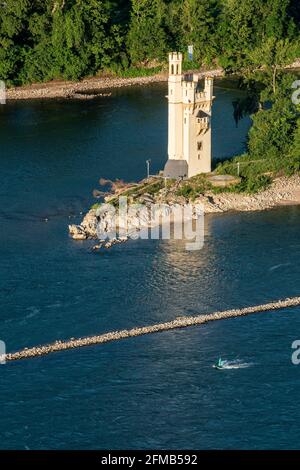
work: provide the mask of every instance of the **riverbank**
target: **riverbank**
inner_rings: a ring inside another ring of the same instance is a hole
[[[101,96],[103,91],[117,88],[135,86],[142,86],[154,83],[162,82],[166,82],[168,78],[167,73],[163,72],[157,74],[143,77],[123,78],[111,76],[93,77],[78,82],[64,81],[54,81],[45,83],[28,85],[24,86],[11,88],[7,90],[7,100],[17,100],[58,98],[71,99],[75,98],[82,99],[86,99]],[[200,78],[208,74],[214,77],[223,77],[225,72],[221,69],[206,71],[199,71]]]
[[[204,206],[205,213],[212,213],[232,211],[258,211],[270,209],[278,206],[287,205],[300,204],[300,175],[295,175],[290,177],[279,177],[274,179],[270,187],[267,189],[254,194],[224,192],[216,194],[210,191],[204,195],[197,198],[197,202],[203,204]]]
[[[10,88],[7,91],[7,100],[48,99],[58,98],[69,99],[91,99],[100,96],[107,96],[103,91],[117,88],[135,86],[141,86],[153,83],[165,82],[169,79],[167,72],[161,72],[156,74],[147,76],[125,78],[106,75],[98,77],[87,78],[77,82],[58,80],[44,83],[40,83]],[[221,78],[225,76],[225,72],[222,68],[218,68],[210,70],[206,70],[202,68],[198,72],[200,79],[207,75],[217,78]],[[290,71],[300,70],[300,58],[292,64],[284,68]]]

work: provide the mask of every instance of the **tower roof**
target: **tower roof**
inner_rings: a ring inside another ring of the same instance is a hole
[[[209,117],[209,114],[205,113],[203,110],[199,110],[197,114],[198,119],[199,118],[202,118]]]

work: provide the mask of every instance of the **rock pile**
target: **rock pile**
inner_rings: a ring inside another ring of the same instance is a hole
[[[262,312],[277,310],[299,306],[300,304],[300,297],[295,297],[255,306],[216,312],[211,314],[198,315],[190,317],[178,317],[172,321],[141,327],[135,328],[128,330],[115,331],[94,336],[76,339],[72,339],[65,341],[56,341],[52,344],[24,349],[14,353],[8,353],[5,357],[6,361],[10,361],[47,355],[51,353],[76,348],[115,341],[131,337],[135,337],[154,333],[203,324],[208,322],[232,318]]]
[[[140,210],[131,209],[129,204],[129,210],[125,225],[120,218],[116,217],[119,222],[115,227],[113,216],[109,209],[99,211],[92,209],[87,213],[80,225],[69,225],[69,232],[72,238],[76,240],[97,239],[107,239],[106,235],[115,230],[123,232],[126,231],[126,235],[130,237],[137,231],[155,226],[154,221],[160,221],[172,212],[172,208],[177,205],[183,206],[188,202],[186,198],[182,196],[176,196],[176,182],[173,189],[163,188],[154,195],[152,195],[146,192],[138,196],[136,202],[142,205]],[[212,191],[208,191],[203,195],[198,196],[194,202],[193,200],[194,205],[201,204],[205,213],[215,213],[226,212],[231,210],[238,211],[254,211],[270,209],[276,206],[290,204],[300,204],[300,175],[295,175],[291,177],[281,177],[274,180],[270,188],[253,195],[224,192],[216,194]],[[161,210],[154,217],[151,208],[156,204],[161,204]]]
[[[153,200],[150,195],[145,194],[141,199],[144,204],[128,206],[128,210],[124,216],[116,209],[111,206],[104,204],[97,209],[91,209],[86,215],[80,225],[69,225],[69,232],[72,238],[76,240],[98,239],[103,241],[99,244],[95,245],[94,249],[97,250],[102,247],[109,248],[115,244],[126,241],[130,238],[136,239],[143,230],[147,231],[152,228],[158,226],[170,214],[172,207],[168,205],[152,206]],[[104,241],[108,239],[106,243]]]
[[[225,192],[217,194],[209,191],[203,196],[199,196],[195,202],[202,203],[204,206],[204,212],[209,213],[226,212],[231,210],[240,211],[256,211],[269,209],[281,205],[296,204],[300,204],[300,176],[296,175],[290,177],[284,177],[276,178],[268,189],[252,195]]]

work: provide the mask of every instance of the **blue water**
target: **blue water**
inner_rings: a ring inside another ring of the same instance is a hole
[[[111,98],[82,102],[31,102],[11,104],[0,107],[0,166],[1,170],[0,247],[0,338],[6,342],[8,351],[56,340],[169,320],[179,316],[262,303],[282,297],[299,295],[300,211],[299,207],[286,207],[261,213],[215,215],[206,217],[204,249],[189,253],[181,241],[131,241],[102,254],[89,252],[90,242],[75,242],[68,237],[67,224],[77,222],[93,201],[91,193],[101,176],[135,181],[145,175],[145,159],[151,158],[153,171],[160,169],[165,161],[167,120],[164,85],[116,91]],[[291,343],[300,336],[300,308],[206,324],[208,325],[125,340],[121,342],[60,353],[46,357],[0,365],[0,449],[125,449],[298,448],[300,440],[298,394],[300,383],[300,368],[291,364]],[[230,104],[238,92],[217,88],[214,115],[213,149],[215,159],[243,151],[249,120],[245,118],[236,129]],[[220,355],[226,360],[237,361],[248,366],[221,371],[214,370],[211,366]]]

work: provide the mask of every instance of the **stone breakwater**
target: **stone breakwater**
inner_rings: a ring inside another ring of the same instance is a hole
[[[19,87],[11,88],[7,90],[7,99],[17,100],[32,99],[57,98],[70,98],[85,99],[88,97],[107,96],[106,94],[98,93],[102,90],[124,87],[139,85],[146,85],[148,84],[167,81],[168,76],[165,72],[150,76],[127,78],[109,77],[95,77],[78,82],[60,81],[55,81],[42,84],[36,84]],[[221,77],[225,74],[221,68],[207,72],[200,72],[200,76],[204,76],[208,74],[215,77]]]
[[[14,353],[10,353],[6,354],[6,361],[11,361],[48,355],[48,354],[61,351],[111,342],[133,337],[160,332],[204,324],[210,321],[214,321],[238,317],[262,312],[278,310],[286,308],[295,307],[300,305],[300,297],[293,297],[284,299],[261,305],[215,312],[216,313],[198,315],[189,317],[178,317],[172,321],[126,330],[114,331],[98,335],[76,339],[72,339],[65,341],[57,341],[51,344],[24,349]]]

